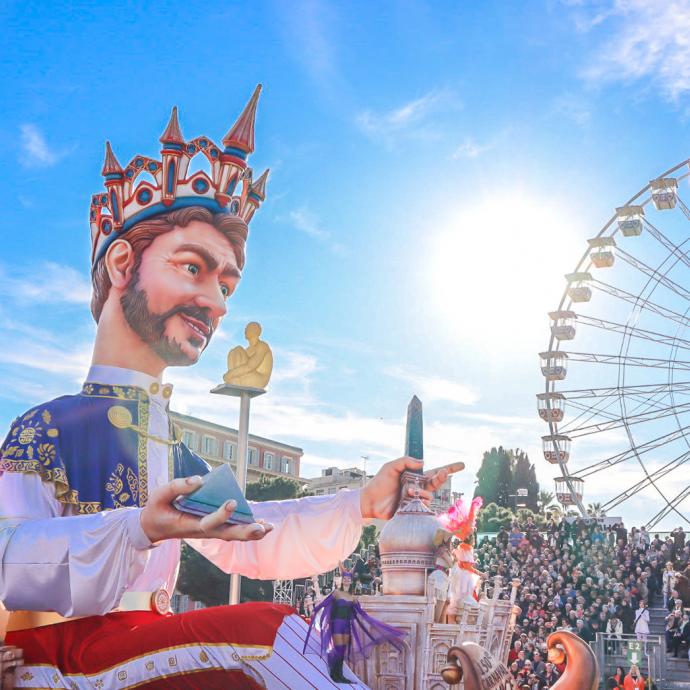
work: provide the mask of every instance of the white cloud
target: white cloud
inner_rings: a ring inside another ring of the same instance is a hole
[[[414,372],[398,367],[390,367],[383,373],[406,382],[412,385],[416,394],[425,402],[443,401],[456,403],[462,405],[473,405],[479,400],[479,394],[469,386],[441,377]]]
[[[57,163],[60,156],[47,142],[43,134],[38,127],[29,123],[20,126],[20,133],[21,153],[20,162],[24,167],[31,168],[43,168],[50,167]]]
[[[472,159],[476,158],[487,151],[493,148],[493,144],[479,144],[472,137],[467,137],[462,144],[461,144],[456,148],[451,157],[454,159]]]
[[[670,0],[666,2],[650,2],[646,0],[614,0],[604,6],[601,2],[587,3],[573,15],[578,30],[589,31],[595,28],[606,37],[597,48],[583,72],[584,78],[595,83],[627,82],[640,82],[653,89],[661,91],[666,98],[675,101],[690,90],[690,0]]]
[[[449,92],[445,90],[432,90],[426,94],[392,109],[376,113],[369,109],[363,111],[358,114],[355,121],[358,127],[368,136],[377,141],[381,141],[389,145],[393,144],[398,138],[414,138],[428,140],[438,139],[441,135],[440,127],[435,120],[441,111],[456,110],[461,106],[458,100]]]
[[[36,344],[23,339],[19,341],[5,340],[0,347],[0,363],[23,367],[27,367],[44,373],[69,377],[73,381],[82,382],[88,370],[91,356],[91,344],[80,344],[69,350],[54,345]]]
[[[18,271],[12,270],[7,266],[0,265],[0,293],[18,301],[36,301],[42,303],[52,303],[89,304],[91,295],[91,283],[84,274],[69,266],[52,262],[43,262],[33,266],[29,269],[22,268]]]
[[[585,101],[580,97],[570,93],[566,93],[555,99],[552,106],[552,114],[557,117],[569,120],[579,127],[585,127],[591,122],[591,113]]]
[[[288,217],[295,228],[313,238],[320,240],[324,240],[330,238],[330,233],[323,228],[319,219],[313,211],[303,205],[302,207],[289,211]]]

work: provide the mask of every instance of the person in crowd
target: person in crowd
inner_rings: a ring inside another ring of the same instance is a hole
[[[641,599],[639,603],[639,607],[635,614],[634,629],[637,640],[646,640],[649,633],[649,625],[650,617],[649,610],[646,608],[645,601]]]
[[[645,680],[638,667],[636,664],[632,664],[629,672],[625,677],[623,686],[624,690],[645,690]]]
[[[666,637],[667,651],[668,654],[673,654],[674,657],[678,657],[681,643],[682,643],[682,634],[683,614],[682,609],[676,607],[666,618],[665,633]]]
[[[672,561],[668,561],[665,566],[662,578],[662,588],[664,608],[668,607],[669,599],[675,587],[676,574]]]
[[[615,674],[611,678],[613,682],[610,687],[616,690],[624,690],[624,686],[625,672],[622,666],[617,666]]]

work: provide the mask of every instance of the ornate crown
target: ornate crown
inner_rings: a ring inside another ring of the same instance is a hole
[[[210,138],[202,136],[187,142],[183,137],[178,123],[177,108],[173,107],[169,122],[160,138],[162,160],[155,160],[142,155],[135,156],[123,170],[107,141],[103,173],[106,190],[91,197],[90,218],[92,249],[92,266],[96,264],[113,241],[121,237],[138,222],[171,210],[192,206],[202,206],[216,213],[227,213],[239,216],[248,224],[256,210],[265,199],[265,190],[269,170],[265,171],[255,182],[252,178],[252,169],[247,166],[247,158],[254,150],[254,127],[257,104],[261,89],[258,85],[242,113],[223,139],[223,146],[219,147]],[[204,170],[187,175],[191,159],[201,152],[210,164],[210,177]],[[135,184],[141,172],[155,179],[155,185],[145,179]],[[236,186],[241,181],[241,193],[235,194]]]

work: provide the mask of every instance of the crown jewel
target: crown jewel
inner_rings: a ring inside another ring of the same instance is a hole
[[[160,161],[137,154],[124,169],[114,155],[110,142],[106,142],[105,158],[102,170],[106,190],[91,197],[90,216],[92,251],[92,266],[96,264],[113,241],[121,237],[138,222],[175,209],[200,205],[216,213],[226,213],[238,216],[248,223],[264,199],[269,170],[264,171],[257,180],[253,180],[252,170],[247,164],[248,157],[254,150],[254,127],[258,100],[261,89],[259,84],[238,119],[223,139],[223,147],[218,146],[208,137],[201,136],[187,142],[183,136],[178,122],[177,107],[173,107],[169,121],[160,139],[162,145]],[[210,175],[201,170],[187,175],[190,163],[196,154],[202,154],[210,163]],[[154,181],[143,179],[136,184],[137,178],[143,173]]]

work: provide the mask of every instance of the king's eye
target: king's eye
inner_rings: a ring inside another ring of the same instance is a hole
[[[192,263],[188,263],[184,265],[185,270],[186,270],[193,275],[198,275],[200,271],[200,267],[196,264]]]
[[[220,287],[221,288],[221,292],[224,298],[226,299],[230,296],[230,291],[227,285],[222,284]]]

